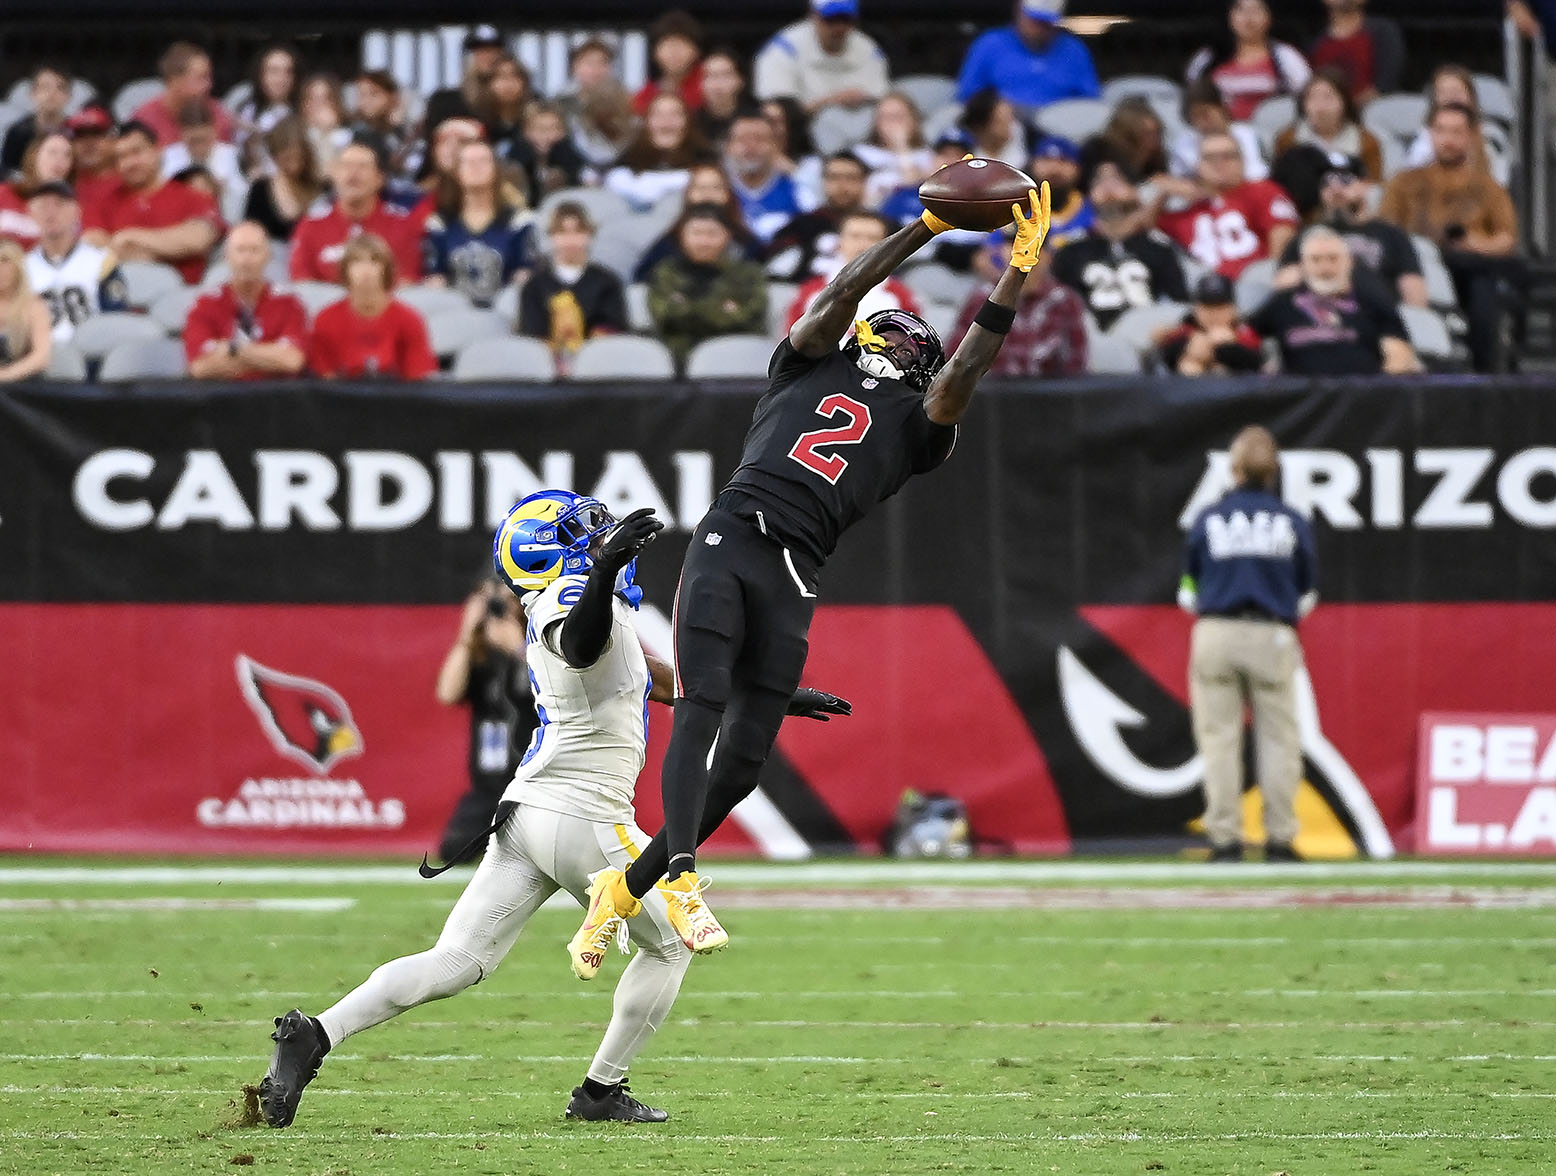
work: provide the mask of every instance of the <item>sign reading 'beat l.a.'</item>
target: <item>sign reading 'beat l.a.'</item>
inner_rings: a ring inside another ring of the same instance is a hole
[[[1418,851],[1425,853],[1527,855],[1556,853],[1556,715],[1458,714],[1425,713],[1421,718],[1418,776]]]

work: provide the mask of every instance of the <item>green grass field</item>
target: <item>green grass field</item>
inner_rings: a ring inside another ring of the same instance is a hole
[[[270,1018],[297,1004],[314,1013],[384,960],[430,944],[458,887],[418,881],[407,865],[271,874],[272,867],[89,873],[47,860],[0,859],[0,1171],[23,1173],[257,1172],[364,1176],[381,1173],[833,1173],[851,1176],[924,1172],[1300,1176],[1552,1173],[1556,1161],[1556,865],[1245,868],[1091,864],[938,866],[712,867],[712,900],[735,939],[730,951],[694,963],[678,1006],[632,1072],[633,1092],[673,1115],[663,1127],[572,1124],[560,1112],[598,1042],[622,956],[591,986],[572,980],[562,949],[576,916],[560,906],[542,910],[502,969],[476,989],[351,1039],[328,1058],[290,1130],[235,1126],[244,1083],[256,1083],[268,1062]]]

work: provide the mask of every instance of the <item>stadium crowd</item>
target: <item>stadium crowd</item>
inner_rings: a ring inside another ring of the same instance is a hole
[[[896,77],[857,0],[809,0],[809,13],[776,33],[751,59],[709,40],[693,17],[669,11],[649,27],[652,80],[632,94],[619,82],[615,45],[603,37],[576,44],[562,92],[539,94],[503,32],[481,25],[467,35],[462,84],[422,98],[384,70],[365,69],[349,81],[309,70],[296,48],[276,43],[257,54],[249,78],[218,101],[210,56],[182,41],[161,55],[158,90],[136,103],[99,103],[65,65],[39,63],[0,114],[0,381],[31,377],[270,379],[289,376],[506,379],[762,375],[772,344],[844,262],[921,212],[916,187],[932,171],[971,152],[1017,165],[1053,187],[1054,230],[994,373],[1021,377],[1169,370],[1188,375],[1265,369],[1317,375],[1410,372],[1467,358],[1481,372],[1505,367],[1504,325],[1522,281],[1504,92],[1452,64],[1438,69],[1425,95],[1397,92],[1405,51],[1398,27],[1367,14],[1364,0],[1325,0],[1329,23],[1302,46],[1273,40],[1267,0],[1233,0],[1222,31],[1173,78],[1130,76],[1103,83],[1084,40],[1063,28],[1064,0],[1017,0],[1009,23],[975,39],[956,78]],[[922,314],[955,344],[1006,261],[1006,235],[953,231],[865,299],[865,310],[899,306]]]

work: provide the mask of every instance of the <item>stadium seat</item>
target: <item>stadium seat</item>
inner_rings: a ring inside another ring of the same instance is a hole
[[[962,112],[962,103],[953,102],[941,107],[938,111],[925,113],[924,134],[926,141],[933,142],[943,134],[957,131],[957,124]]]
[[[1273,138],[1293,123],[1297,116],[1296,99],[1290,95],[1278,95],[1264,100],[1255,110],[1249,121],[1264,142],[1266,136],[1273,143]]]
[[[572,378],[582,380],[609,379],[669,379],[675,376],[674,360],[668,348],[656,340],[627,335],[600,336],[586,341],[574,356],[571,371]]]
[[[918,108],[922,116],[926,118],[944,107],[955,103],[957,84],[955,79],[947,76],[926,74],[916,74],[899,77],[892,84],[892,88],[908,96]]]
[[[607,224],[632,215],[631,209],[624,198],[615,192],[601,188],[574,187],[560,190],[546,197],[537,210],[537,232],[542,250],[546,247],[546,234],[544,230],[550,221],[551,214],[557,204],[568,202],[581,204],[587,211],[597,230]]]
[[[1165,301],[1144,306],[1134,307],[1124,312],[1113,325],[1107,334],[1132,346],[1142,357],[1154,348],[1153,335],[1159,328],[1180,323],[1189,309],[1187,305],[1169,301]]]
[[[661,196],[647,212],[635,214],[635,219],[642,223],[648,244],[651,244],[667,231],[678,219],[684,207],[684,193],[680,191],[671,191]],[[651,226],[653,231],[649,232]]]
[[[0,101],[0,106],[12,107],[25,111],[30,110],[31,79],[28,75],[18,78]]]
[[[455,359],[451,374],[455,381],[532,382],[549,382],[556,379],[557,373],[553,356],[546,344],[532,337],[506,336],[475,339],[460,349]]]
[[[648,286],[644,283],[631,283],[625,287],[625,298],[630,329],[637,332],[652,333],[655,327],[648,301]]]
[[[146,310],[169,291],[182,288],[185,284],[179,272],[165,263],[152,261],[123,261],[120,266],[125,281],[128,303],[137,310]]]
[[[940,302],[924,304],[921,309],[923,319],[937,332],[948,355],[955,342],[954,335],[961,311],[960,305]]]
[[[1407,168],[1407,148],[1403,141],[1391,134],[1377,135],[1382,158],[1383,179],[1387,180]]]
[[[394,295],[397,300],[414,309],[426,319],[445,312],[468,310],[472,308],[468,297],[458,290],[443,286],[421,285],[406,285],[397,288]]]
[[[195,302],[205,291],[199,288],[184,286],[163,294],[149,309],[149,317],[171,336],[181,335],[185,328],[189,313]]]
[[[1427,288],[1428,299],[1431,306],[1441,309],[1456,309],[1458,305],[1456,289],[1436,244],[1431,239],[1414,234],[1411,239],[1418,256]]]
[[[694,347],[688,358],[685,373],[688,379],[766,378],[774,346],[773,341],[762,335],[738,334],[707,339]]]
[[[102,382],[120,382],[145,379],[181,379],[188,373],[183,347],[180,341],[159,336],[153,339],[124,342],[114,347],[104,358],[98,377]]]
[[[1483,116],[1497,121],[1510,127],[1516,120],[1516,111],[1511,90],[1505,80],[1497,76],[1483,73],[1475,73],[1473,78],[1476,94]]]
[[[1102,90],[1102,100],[1112,107],[1127,97],[1142,97],[1148,99],[1163,99],[1171,103],[1175,111],[1180,108],[1182,89],[1180,83],[1171,78],[1155,75],[1133,74],[1116,77],[1104,84]]]
[[[0,137],[4,134],[10,127],[24,118],[30,113],[26,106],[7,101],[0,103]]]
[[[921,303],[944,303],[960,307],[974,288],[980,284],[974,275],[958,272],[938,263],[931,263],[904,270],[900,279]]]
[[[321,310],[345,298],[345,291],[343,287],[333,283],[313,281],[298,281],[291,286],[291,292],[302,301],[310,320],[316,317]]]
[[[521,285],[516,283],[510,283],[499,292],[493,302],[492,310],[503,316],[504,320],[510,325],[510,329],[516,329],[519,312]]]
[[[148,316],[123,312],[107,312],[86,317],[74,330],[72,342],[76,350],[89,361],[102,360],[114,348],[127,342],[158,341],[166,339],[167,335],[163,325]]]
[[[1078,144],[1100,131],[1105,126],[1112,114],[1111,104],[1101,99],[1073,98],[1051,103],[1041,108],[1038,118],[1042,127],[1047,133],[1069,138]]]
[[[1392,138],[1407,143],[1415,137],[1424,124],[1429,108],[1429,101],[1419,93],[1399,92],[1378,96],[1363,110],[1362,124],[1381,138]]]
[[[456,309],[447,309],[425,316],[432,350],[441,359],[452,357],[470,343],[482,339],[507,336],[513,333],[513,323],[495,311],[476,309],[468,306]]]
[[[1088,333],[1088,371],[1093,374],[1127,374],[1138,375],[1141,371],[1141,358],[1135,348],[1125,341],[1107,333],[1092,334]]]
[[[160,79],[147,77],[135,80],[127,83],[116,92],[110,104],[116,122],[128,121],[139,107],[163,93],[164,85]]]
[[[770,338],[776,340],[786,333],[788,313],[798,291],[798,284],[786,282],[769,282],[767,288],[767,328]]]
[[[1453,348],[1451,338],[1443,318],[1434,310],[1402,304],[1399,309],[1412,346],[1423,359],[1440,361],[1453,359]]]
[[[864,105],[858,107],[828,106],[822,109],[811,123],[810,132],[816,150],[824,157],[835,152],[848,149],[862,141],[869,135],[873,121],[874,105]]]
[[[1234,295],[1239,313],[1245,316],[1250,314],[1263,304],[1274,290],[1277,267],[1274,260],[1263,259],[1246,266],[1234,286]]]
[[[251,81],[244,80],[239,82],[230,88],[223,96],[221,100],[224,107],[231,112],[235,112],[252,96],[253,88]],[[348,105],[348,109],[355,109],[355,105]]]
[[[630,283],[639,260],[648,247],[662,232],[645,214],[638,214],[600,225],[591,252],[592,259],[617,275],[625,283]]]
[[[86,362],[80,351],[71,344],[56,341],[52,344],[50,360],[43,373],[43,378],[78,383],[85,382],[89,376]]]

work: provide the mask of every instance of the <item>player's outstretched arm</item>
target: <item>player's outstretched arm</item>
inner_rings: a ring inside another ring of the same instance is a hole
[[[939,233],[952,227],[926,211],[922,217],[873,246],[843,267],[789,332],[790,343],[803,355],[818,359],[836,349],[841,338],[853,326],[860,301],[864,295],[884,280],[903,262]]]
[[[613,619],[612,604],[618,575],[663,528],[663,523],[654,517],[650,509],[645,508],[633,512],[617,524],[606,536],[596,554],[583,592],[563,623],[560,638],[560,648],[565,661],[575,669],[587,668],[601,656],[609,640]]]
[[[950,426],[962,420],[978,381],[985,375],[997,355],[1011,327],[1026,277],[1037,261],[1052,218],[1049,184],[1044,180],[1040,193],[1030,190],[1031,216],[1026,215],[1019,204],[1012,206],[1017,226],[1010,264],[993,289],[961,344],[930,383],[925,395],[925,409],[932,422]]]
[[[650,701],[673,706],[675,699],[675,686],[674,669],[670,664],[645,651],[645,658],[649,669],[652,684],[648,697]]]

